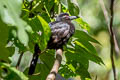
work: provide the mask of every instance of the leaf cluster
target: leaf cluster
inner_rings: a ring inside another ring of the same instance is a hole
[[[46,49],[47,43],[50,37],[51,33],[48,23],[55,20],[55,18],[59,12],[59,11],[68,13],[71,15],[75,15],[80,17],[79,14],[80,6],[78,6],[77,2],[73,2],[72,0],[22,0],[0,0],[0,51],[0,79],[4,79],[15,80],[19,79],[20,80],[27,80],[28,78],[31,80],[45,80],[46,76],[47,76],[53,64],[55,57],[54,50],[47,50],[41,55],[40,55],[37,67],[35,73],[38,75],[28,76],[27,74],[29,65],[32,58],[32,54],[34,51],[34,46],[36,43],[39,44],[40,49],[43,51]],[[81,18],[80,18],[73,22],[76,27],[76,31],[74,35],[69,42],[64,48],[65,58],[64,56],[63,62],[61,65],[59,72],[64,78],[74,77],[78,75],[81,76],[81,79],[90,78],[90,75],[88,71],[89,64],[89,60],[90,60],[98,64],[99,64],[103,63],[100,57],[98,57],[97,53],[95,48],[91,42],[99,44],[100,43],[93,38],[87,33],[90,30],[90,26]],[[18,61],[18,59],[20,55],[20,53],[25,53],[22,57],[21,62],[18,68],[19,69],[18,71],[15,67]],[[58,9],[59,5],[61,5],[61,11],[59,7]]]

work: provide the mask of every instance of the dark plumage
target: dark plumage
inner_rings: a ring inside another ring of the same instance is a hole
[[[73,35],[75,31],[75,27],[74,26],[71,22],[71,20],[78,18],[75,16],[69,16],[69,14],[67,13],[61,13],[56,19],[56,21],[49,23],[51,30],[52,33],[49,41],[48,42],[47,49],[58,49],[63,47],[63,45],[64,45],[68,42],[69,38]],[[39,55],[41,52],[39,48],[38,44],[35,45],[34,53],[30,66],[28,74],[31,75],[33,74],[36,66]]]
[[[48,44],[47,48],[50,49],[55,49],[62,48],[64,44],[66,44],[71,36],[73,35],[75,31],[75,27],[74,26],[71,22],[71,20],[77,18],[76,16],[69,16],[69,14],[67,13],[61,13],[56,19],[56,21],[54,22],[49,23],[51,30],[52,34],[48,43]]]

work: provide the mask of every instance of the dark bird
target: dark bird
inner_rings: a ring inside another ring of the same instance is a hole
[[[60,13],[56,19],[56,21],[49,23],[49,25],[51,29],[51,33],[52,33],[49,41],[48,42],[47,49],[62,49],[63,45],[65,45],[73,34],[74,34],[75,30],[75,28],[73,24],[72,25],[71,20],[78,18],[77,16],[69,16],[69,14],[67,13],[61,13],[61,15]],[[29,72],[28,74],[30,75],[34,73],[35,67],[36,66],[39,54],[40,52],[39,47],[36,43],[35,48],[37,48],[33,50],[35,50],[32,61],[31,62]]]

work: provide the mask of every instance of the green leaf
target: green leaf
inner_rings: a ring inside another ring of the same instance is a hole
[[[32,34],[31,39],[33,39],[34,42],[39,44],[41,50],[44,50],[46,48],[47,44],[48,41],[50,37],[50,32],[51,34],[50,29],[50,28],[48,24],[41,16],[38,16],[30,20],[28,20],[28,22],[31,26],[34,32],[34,34]]]
[[[54,55],[55,51],[53,50],[49,50],[45,53],[41,54],[39,58],[40,58],[38,61],[38,63],[35,70],[34,74],[38,74],[36,75],[29,76],[29,79],[32,80],[45,80],[51,69],[53,65],[55,58],[54,59],[55,53]],[[27,75],[28,73],[27,69],[24,73]]]
[[[20,66],[19,64],[18,70],[22,71],[22,72],[27,68],[29,67],[32,57],[32,53],[29,51],[25,51],[27,52],[24,52],[22,58],[21,59]],[[19,54],[18,49],[18,48],[15,49],[15,53],[11,56],[13,57],[9,57],[11,61],[11,66],[14,66],[15,67],[17,63],[20,56],[20,52]]]
[[[48,24],[42,17],[38,16],[37,16],[40,21],[43,28],[44,33],[43,31],[44,35],[44,37],[46,41],[50,40],[49,39],[50,33],[50,28]],[[45,37],[46,37],[47,38],[45,38]]]
[[[74,77],[78,75],[75,72],[74,69],[76,70],[76,68],[73,65],[71,65],[71,63],[70,64],[65,64],[65,65],[63,65],[61,64],[61,66],[59,70],[59,72],[64,78],[70,78],[70,77]],[[71,66],[72,66],[72,69],[71,69]],[[71,66],[68,65],[71,65]],[[73,69],[74,68],[74,69]]]
[[[60,0],[62,5],[66,8],[68,9],[68,4],[67,0]]]
[[[77,45],[74,45],[78,47],[76,47],[78,50],[79,52],[79,50],[85,52],[86,54],[87,52],[90,57],[91,55],[90,59],[91,57],[91,60],[95,62],[99,64],[101,63],[104,64],[102,60],[100,60],[102,59],[97,56],[97,53],[94,47],[90,42],[92,42],[100,44],[99,42],[90,36],[85,32],[83,31],[79,31],[77,30],[74,36],[74,37],[78,38],[73,42]],[[96,59],[94,60],[92,60],[92,55],[93,57],[93,59]],[[78,36],[78,34],[79,34],[79,35]],[[83,49],[84,49],[84,50],[83,51]]]
[[[20,0],[1,0],[0,3],[0,12],[1,10],[0,15],[2,20],[7,24],[11,25],[12,26],[16,26],[18,30],[18,35],[17,36],[18,38],[21,42],[23,44],[26,46],[28,45],[28,40],[29,42],[28,36],[26,32],[26,27],[29,26],[26,22],[21,19],[20,17],[22,6],[22,1]]]
[[[51,69],[53,65],[55,59],[54,56],[54,51],[49,51],[51,52],[45,53],[45,54],[40,56],[40,60],[41,60],[40,64],[37,65],[37,71],[41,72],[40,73],[40,76],[38,77],[41,77],[41,80],[45,80]]]
[[[66,53],[65,53],[67,61],[66,63],[72,65],[73,68],[74,66],[74,69],[72,69],[69,67],[68,71],[70,69],[74,72],[71,74],[76,74],[81,76],[82,80],[84,80],[86,78],[90,78],[90,75],[88,71],[89,61],[90,60],[94,62],[99,64],[102,63],[103,65],[102,59],[101,61],[101,57],[100,59],[97,55],[95,55],[89,52],[84,48],[79,45],[75,45],[75,49],[70,49],[70,47]],[[74,70],[75,68],[75,72]]]
[[[8,38],[9,32],[10,27],[9,27],[1,21],[1,18],[0,20],[0,60],[6,61],[10,60],[7,58],[12,55],[14,52],[14,48],[12,46],[11,48],[9,47],[10,48],[6,47]]]
[[[23,43],[26,47],[28,44],[28,40],[29,42],[28,36],[26,32],[23,28],[19,28],[18,31],[18,37],[21,43]]]
[[[87,58],[85,59],[90,60],[98,64],[102,64],[100,63],[104,64],[101,58],[94,54],[90,52],[89,52],[84,48],[78,45],[76,45],[77,54],[79,52],[82,57],[84,56],[84,58]]]
[[[88,58],[83,55],[86,55],[81,52],[81,55],[80,52],[76,52],[75,50],[69,49],[66,53],[65,55],[68,62],[69,60],[71,63],[72,60],[76,62],[77,63],[78,62],[82,64],[83,65],[85,66],[83,67],[87,69],[88,67],[88,59],[85,58]],[[72,51],[74,52],[71,52]],[[71,55],[72,55],[72,56],[71,57]]]
[[[88,31],[90,30],[90,28],[89,24],[85,22],[82,18],[79,18],[74,21],[78,22],[76,23],[80,25],[82,29],[84,29]]]
[[[54,1],[52,0],[45,0],[45,5],[49,13],[50,13],[51,8],[54,6]]]
[[[73,15],[78,16],[79,14],[79,7],[75,4],[70,1],[72,0],[67,0],[68,4],[68,9],[71,15]]]
[[[88,70],[89,64],[89,60],[90,60],[98,64],[104,64],[101,58],[99,57],[98,56],[98,55],[94,47],[90,42],[92,42],[100,44],[100,43],[85,32],[81,30],[76,30],[75,34],[71,41],[72,41],[67,48],[65,48],[66,64],[67,65],[64,65],[63,66],[60,70],[61,75],[63,73],[65,77],[70,76],[70,75],[73,76],[80,75],[81,79],[84,80],[87,78],[91,79],[89,78],[91,78],[89,73]],[[65,70],[65,66],[69,67],[68,68],[67,70],[67,67],[65,71],[64,68]],[[69,72],[69,75],[65,74]]]
[[[70,74],[74,74],[75,76],[75,74],[79,75],[84,78],[90,78],[90,73],[89,75],[88,69],[89,63],[87,58],[83,56],[85,54],[81,54],[77,52],[76,52],[74,49],[72,54],[72,52],[68,50],[68,51],[69,52],[65,53],[67,61],[68,67],[70,69],[74,72]],[[72,67],[75,69],[71,69],[69,65],[69,64],[73,66]],[[76,69],[75,70],[75,71],[72,70]],[[75,52],[74,53],[74,51],[75,51]],[[80,51],[79,50],[79,52],[80,52]],[[81,53],[82,53],[82,52],[81,51]],[[71,57],[71,55],[72,55],[72,56]]]
[[[9,71],[6,77],[4,78],[7,80],[28,80],[28,79],[22,72],[18,71],[15,67],[11,67],[9,64],[5,63],[0,63],[0,69],[3,68],[5,68]]]
[[[81,46],[87,50],[87,51],[92,53],[96,55],[98,55],[95,48],[94,47],[90,42],[86,41],[84,41],[80,39],[80,40],[74,42],[78,45]]]
[[[79,7],[73,2],[71,1],[73,0],[61,0],[61,4],[67,9],[68,9],[70,14],[76,16],[80,15],[79,14]]]
[[[91,79],[90,75],[86,68],[80,63],[79,64],[80,66],[76,69],[76,73],[80,75],[81,79],[81,80],[85,80],[83,79],[87,78]]]
[[[90,36],[85,32],[81,30],[76,30],[74,37],[76,37],[78,39],[73,42],[80,46],[84,47],[87,51],[93,54],[98,55],[95,48],[94,47],[91,43],[92,42],[100,44],[99,42]],[[78,34],[79,34],[79,35],[78,36]]]
[[[17,0],[12,1],[14,0],[1,0],[0,3],[0,12],[1,10],[0,14],[2,19],[5,23],[9,23],[10,24],[15,25],[19,18],[19,16],[21,12],[22,5],[22,1],[20,0],[19,1]],[[16,5],[15,7],[13,6]]]
[[[80,41],[80,39],[84,41],[88,41],[93,42],[99,44],[100,44],[98,41],[93,38],[87,33],[81,30],[76,30],[74,37],[78,38]],[[78,36],[78,34],[79,34],[79,35]]]

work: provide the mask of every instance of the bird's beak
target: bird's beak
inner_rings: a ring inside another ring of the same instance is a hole
[[[70,20],[76,19],[80,17],[77,16],[69,16]]]

